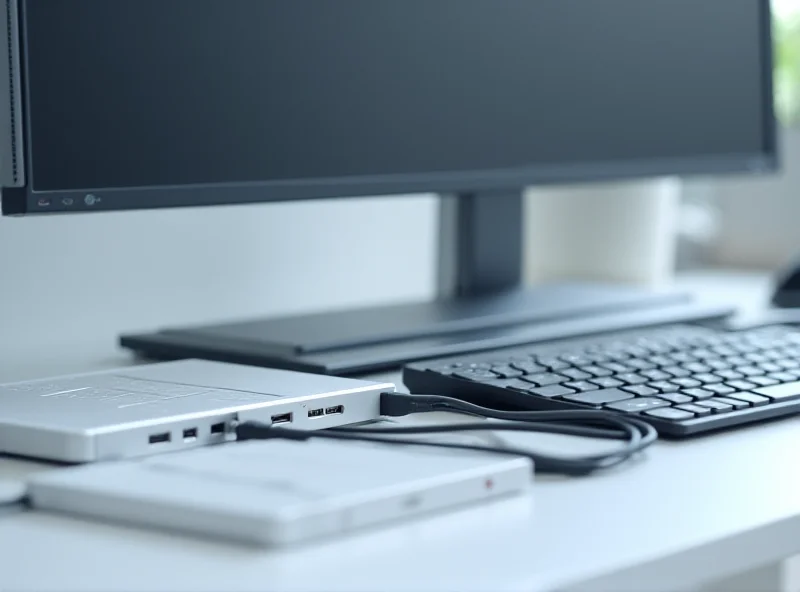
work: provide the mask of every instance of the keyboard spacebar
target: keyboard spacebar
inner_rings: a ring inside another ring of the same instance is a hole
[[[800,398],[800,381],[782,384],[754,389],[751,391],[758,394],[769,397],[778,401],[783,401],[798,398]]]

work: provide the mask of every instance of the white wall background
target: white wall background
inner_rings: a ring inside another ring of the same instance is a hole
[[[795,264],[800,251],[800,233],[797,228],[800,217],[800,128],[781,129],[781,170],[776,174],[770,174],[764,177],[731,177],[718,179],[712,189],[719,217],[719,232],[711,254],[713,263],[775,270],[789,264]]]
[[[86,356],[113,356],[119,332],[154,329],[160,326],[282,314],[433,297],[437,203],[431,195],[386,198],[334,200],[260,205],[32,218],[0,218],[0,381],[60,372],[87,365]]]

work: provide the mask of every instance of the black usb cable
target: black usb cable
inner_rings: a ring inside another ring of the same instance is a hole
[[[449,397],[430,395],[411,395],[396,393],[381,393],[380,415],[394,417],[434,411],[446,411],[500,420],[504,423],[482,421],[450,425],[406,426],[385,428],[353,427],[318,430],[301,430],[275,426],[250,420],[235,426],[237,441],[279,439],[302,441],[314,438],[373,442],[397,445],[423,446],[488,452],[526,457],[533,460],[536,472],[581,476],[622,464],[657,440],[657,432],[650,424],[639,419],[599,410],[533,411],[501,411],[483,407]],[[573,457],[548,455],[520,448],[487,446],[456,443],[434,442],[408,438],[385,437],[477,431],[500,431],[559,434],[600,439],[620,440],[626,442],[619,449],[601,454]]]

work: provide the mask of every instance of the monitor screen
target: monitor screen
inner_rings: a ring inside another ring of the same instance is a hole
[[[681,173],[729,162],[737,169],[755,165],[772,151],[767,1],[755,0],[211,0],[63,1],[23,1],[28,185],[35,193],[95,191],[106,196],[124,188],[125,206],[192,205],[187,191],[174,205],[165,187],[243,187],[242,200],[347,195],[363,183],[365,190],[464,188],[477,184],[530,183],[644,173]],[[157,193],[129,191],[136,188],[161,188]],[[236,191],[224,193],[237,202]]]

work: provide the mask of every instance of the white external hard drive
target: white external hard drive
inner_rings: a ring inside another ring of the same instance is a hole
[[[530,491],[533,480],[533,466],[528,458],[408,446],[314,440],[302,442],[273,440],[262,442],[248,442],[117,463],[88,465],[37,474],[30,479],[28,495],[34,509],[72,514],[76,516],[199,535],[258,545],[284,545],[343,534],[363,528]]]

